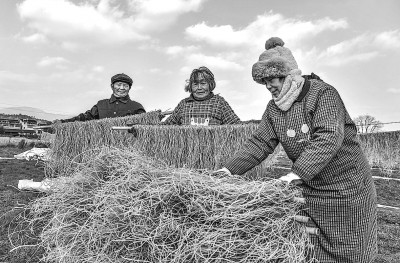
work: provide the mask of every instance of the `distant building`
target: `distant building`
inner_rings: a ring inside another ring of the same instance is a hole
[[[29,119],[20,119],[20,121],[22,125],[22,129],[29,130],[29,129],[34,130],[33,127],[36,127],[38,125],[38,121],[37,120]]]
[[[39,125],[37,120],[29,119],[12,119],[0,118],[0,124],[3,128],[3,131],[5,135],[14,136],[27,136],[35,134],[39,133],[37,132],[39,131],[33,128]]]
[[[39,135],[40,134],[43,132],[50,132],[50,133],[52,132],[52,128],[49,126],[53,123],[49,121],[38,121],[37,126],[36,125],[35,129]],[[40,127],[43,126],[43,128]]]

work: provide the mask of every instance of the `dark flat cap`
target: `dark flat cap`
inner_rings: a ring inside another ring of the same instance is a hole
[[[133,82],[133,80],[127,75],[123,73],[118,74],[114,75],[111,79],[111,84],[114,84],[116,82],[123,82],[129,84],[129,86],[131,86]]]

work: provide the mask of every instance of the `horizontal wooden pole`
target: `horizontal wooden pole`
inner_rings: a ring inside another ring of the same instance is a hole
[[[391,181],[389,180],[396,181],[400,181],[400,179],[398,178],[383,177],[377,176],[372,176],[372,178],[377,179],[387,180]]]
[[[112,129],[110,130],[129,130],[133,127],[131,126],[114,126],[110,128]],[[168,115],[172,114],[173,111],[164,111],[166,112],[161,112],[160,115]],[[140,125],[140,123],[136,123],[138,124],[131,124],[134,125]]]
[[[400,210],[400,207],[395,207],[383,205],[377,204],[377,207],[380,208],[389,209]]]
[[[160,113],[163,115],[169,115],[173,113],[172,109],[171,111],[167,111]]]
[[[311,235],[318,235],[320,234],[320,230],[317,228],[310,227],[306,227],[306,233],[310,234]]]
[[[52,125],[45,125],[41,126],[37,126],[31,127],[34,129],[40,129],[51,128],[54,126]],[[121,127],[116,126],[112,127],[112,130],[128,130],[132,127]],[[164,115],[168,115],[172,114],[173,111],[164,111],[166,112],[162,112],[159,114]]]
[[[111,130],[129,130],[133,127],[131,126],[115,126],[111,127]]]
[[[302,223],[308,223],[310,219],[310,218],[306,216],[296,215],[294,219],[295,219],[295,221]]]
[[[299,197],[295,197],[294,196],[293,201],[304,204],[306,203],[305,198]]]

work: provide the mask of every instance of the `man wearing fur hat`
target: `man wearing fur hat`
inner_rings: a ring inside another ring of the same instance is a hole
[[[212,92],[216,85],[213,73],[206,67],[203,66],[193,70],[185,86],[185,90],[191,93],[190,97],[181,100],[173,112],[162,124],[167,125],[199,125],[203,126],[214,125],[232,124],[239,123],[240,119],[234,112],[224,98],[219,95],[216,95]]]
[[[218,173],[226,175],[243,174],[266,159],[280,142],[293,164],[290,173],[279,179],[289,183],[297,182],[302,189],[306,202],[303,213],[312,219],[308,226],[319,228],[321,235],[310,237],[314,247],[314,256],[319,262],[358,263],[368,263],[373,261],[377,253],[377,226],[376,193],[369,165],[356,137],[358,130],[350,117],[340,96],[336,89],[330,85],[321,81],[302,77],[293,55],[280,38],[271,38],[266,43],[266,50],[260,56],[258,62],[253,65],[252,73],[254,81],[265,86],[271,93],[273,98],[268,104],[258,129],[245,145]]]
[[[69,119],[59,120],[63,123],[67,122],[82,121],[86,121],[96,119],[119,117],[136,114],[145,113],[145,110],[141,104],[137,102],[130,99],[129,94],[133,81],[129,76],[123,73],[114,75],[111,79],[111,88],[113,92],[110,99],[104,99],[99,101],[89,110],[76,116]]]

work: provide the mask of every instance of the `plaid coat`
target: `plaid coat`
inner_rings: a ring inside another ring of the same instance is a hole
[[[337,91],[331,86],[321,81],[313,80],[306,80],[301,93],[288,111],[281,111],[271,99],[268,105],[258,129],[243,148],[225,166],[234,174],[242,174],[257,165],[269,155],[280,142],[293,163],[292,172],[300,176],[303,181],[301,185],[306,202],[303,213],[312,219],[309,226],[320,228],[321,235],[311,237],[315,250],[315,256],[320,262],[361,263],[372,262],[377,252],[376,192],[371,175],[370,168],[356,137],[357,131]]]
[[[241,122],[239,118],[234,112],[224,98],[218,95],[211,93],[209,98],[200,101],[196,100],[191,96],[182,100],[177,106],[174,110],[172,114],[165,120],[163,124],[167,125],[171,124],[182,125],[205,125],[203,126],[214,125],[233,124]]]

